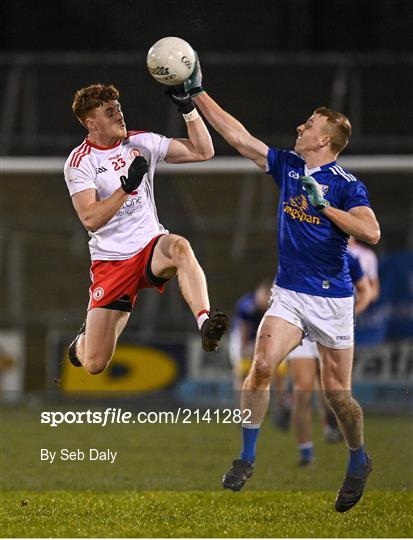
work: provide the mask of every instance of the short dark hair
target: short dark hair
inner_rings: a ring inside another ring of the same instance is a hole
[[[351,130],[352,132],[351,124],[348,118],[343,114],[330,109],[324,106],[317,108],[314,112],[314,114],[318,114],[327,118],[327,122],[332,129],[331,132],[331,147],[336,153],[340,153],[347,145],[351,136]]]
[[[83,124],[87,115],[91,110],[102,106],[106,102],[119,99],[119,90],[113,85],[104,85],[100,83],[97,83],[81,89],[77,90],[73,99],[72,108],[73,112],[78,120]]]

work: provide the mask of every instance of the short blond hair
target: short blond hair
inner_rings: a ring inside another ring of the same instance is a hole
[[[106,102],[119,99],[119,91],[114,85],[104,85],[100,83],[97,83],[81,89],[77,90],[74,97],[72,105],[72,110],[77,119],[83,124],[89,112],[94,109],[102,106]]]
[[[333,151],[338,154],[346,147],[350,139],[352,129],[350,121],[346,116],[327,107],[323,106],[316,109],[313,113],[326,117],[330,129],[331,140],[330,144]]]

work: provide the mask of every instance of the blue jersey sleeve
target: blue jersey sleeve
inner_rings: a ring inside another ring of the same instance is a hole
[[[368,195],[367,189],[363,183],[359,181],[347,182],[343,194],[342,208],[344,211],[348,211],[352,208],[360,206],[364,206],[371,207],[369,200]]]
[[[364,275],[364,273],[361,267],[358,257],[355,256],[348,252],[347,251],[347,256],[349,268],[350,275],[353,285],[355,285]]]
[[[280,150],[275,148],[269,148],[267,156],[267,162],[268,166],[267,173],[272,175],[278,186],[281,187],[283,182],[282,165],[285,160],[285,151]]]

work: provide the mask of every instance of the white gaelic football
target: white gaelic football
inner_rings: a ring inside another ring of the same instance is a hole
[[[180,84],[192,74],[195,66],[195,54],[190,44],[183,40],[177,37],[165,37],[156,42],[148,51],[147,60],[148,69],[152,77],[159,82],[166,85],[171,86]]]

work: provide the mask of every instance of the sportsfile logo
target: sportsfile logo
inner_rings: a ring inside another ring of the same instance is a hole
[[[289,201],[283,203],[283,211],[289,215],[293,220],[299,220],[300,222],[304,222],[316,225],[320,225],[320,218],[306,213],[305,210],[309,210],[309,205],[307,200],[304,195],[299,195],[289,199]]]

